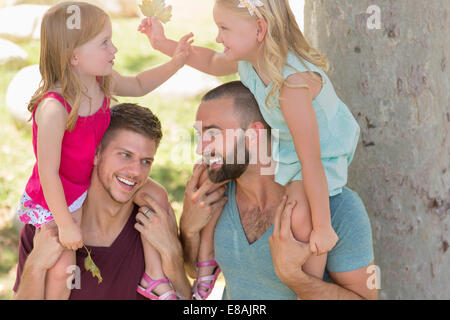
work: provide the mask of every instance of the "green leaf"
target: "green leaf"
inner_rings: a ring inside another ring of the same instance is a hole
[[[100,284],[101,283],[103,279],[102,280],[101,274],[99,269],[94,262],[90,254],[90,252],[84,244],[83,246],[89,255],[84,259],[84,264],[86,271],[90,271],[91,272],[93,277],[97,277],[98,279],[98,284]]]
[[[165,4],[165,0],[142,0],[142,4],[140,5],[139,6],[143,14],[148,17],[156,16],[162,23],[166,23],[171,20],[172,14],[172,9],[170,6],[166,6]]]

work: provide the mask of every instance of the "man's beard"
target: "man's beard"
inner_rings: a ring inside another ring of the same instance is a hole
[[[226,163],[226,159],[223,159],[225,163],[220,167],[216,169],[211,169],[209,165],[207,166],[208,172],[208,176],[212,183],[219,183],[228,180],[233,180],[237,179],[245,172],[248,167],[249,163],[249,152],[246,146],[245,149],[245,156],[244,163],[240,164],[237,160],[238,155],[237,146],[241,144],[239,142],[235,145],[234,152],[234,156],[233,163],[229,164]]]

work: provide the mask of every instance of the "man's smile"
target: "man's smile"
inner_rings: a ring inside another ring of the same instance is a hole
[[[120,185],[126,189],[130,191],[132,190],[137,183],[133,181],[123,177],[117,176],[116,177],[116,178]]]

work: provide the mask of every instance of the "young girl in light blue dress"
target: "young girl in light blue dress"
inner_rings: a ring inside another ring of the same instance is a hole
[[[297,204],[292,216],[292,231],[297,240],[309,243],[313,254],[302,269],[311,275],[321,278],[326,264],[326,254],[339,240],[331,225],[329,197],[340,194],[347,181],[347,171],[356,149],[360,128],[348,108],[339,98],[326,74],[328,63],[327,58],[308,44],[297,24],[287,0],[215,0],[214,19],[219,31],[216,41],[225,47],[224,52],[217,52],[207,48],[192,46],[187,64],[203,72],[218,76],[230,75],[238,72],[242,82],[254,95],[266,122],[274,129],[278,129],[279,137],[278,146],[272,146],[272,155],[277,164],[274,180],[284,186],[291,201],[295,200]],[[194,295],[196,299],[205,299],[209,294],[220,270],[214,260],[213,227],[202,230],[197,279]],[[154,18],[143,20],[139,30],[148,36],[154,48],[172,56],[177,42],[165,38],[161,22]]]

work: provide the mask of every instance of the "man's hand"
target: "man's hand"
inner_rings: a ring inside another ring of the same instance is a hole
[[[139,231],[144,238],[163,256],[173,254],[181,254],[181,245],[178,238],[178,232],[175,215],[171,207],[170,206],[168,211],[162,208],[158,202],[148,194],[142,194],[142,199],[146,202],[146,206],[140,207],[136,219],[138,223],[135,224],[135,229]]]
[[[212,183],[208,178],[201,178],[206,176],[206,167],[202,164],[196,164],[194,167],[193,174],[187,184],[183,204],[183,211],[180,222],[180,227],[183,234],[196,234],[200,232],[215,214],[220,214],[227,200],[223,193],[227,190],[225,185],[228,181],[217,184]]]
[[[291,228],[291,216],[297,201],[287,203],[287,196],[284,196],[282,201],[277,209],[274,219],[274,229],[273,233],[269,239],[269,244],[276,273],[280,279],[282,281],[289,286],[289,281],[299,276],[302,272],[302,267],[307,260],[311,255],[311,253],[309,245],[298,241],[294,238]]]
[[[183,251],[180,240],[178,238],[178,231],[176,219],[172,208],[169,203],[168,209],[166,209],[157,201],[152,197],[147,194],[143,194],[142,197],[147,204],[139,209],[136,219],[139,222],[135,224],[135,228],[140,232],[143,239],[151,244],[159,253],[161,257],[162,267],[165,275],[169,278],[172,283],[174,288],[184,297],[188,297],[191,292],[191,288],[185,273],[183,255]]]
[[[35,234],[33,241],[33,249],[28,258],[27,263],[40,270],[45,271],[49,269],[56,263],[64,249],[64,247],[59,243],[58,238],[58,232],[56,227],[49,227],[45,225],[40,228],[37,228]]]
[[[16,300],[41,300],[45,299],[45,283],[47,272],[56,263],[64,249],[64,247],[58,242],[58,234],[56,226],[45,225],[36,229],[33,241],[33,248],[31,252],[28,256],[24,265],[20,280],[19,286],[13,298]]]

